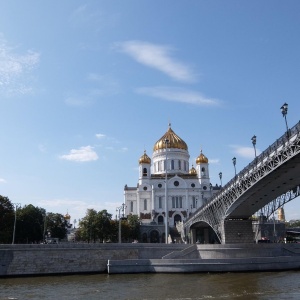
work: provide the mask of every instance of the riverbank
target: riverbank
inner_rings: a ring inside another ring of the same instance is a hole
[[[34,276],[60,274],[105,273],[113,274],[118,273],[141,273],[152,272],[156,273],[173,272],[219,272],[279,270],[285,270],[300,269],[300,244],[241,244],[219,245],[150,244],[76,244],[67,243],[63,244],[38,245],[0,245],[0,277],[19,276]]]

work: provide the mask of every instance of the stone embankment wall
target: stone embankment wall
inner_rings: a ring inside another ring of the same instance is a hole
[[[80,273],[97,273],[106,272],[107,268],[107,263],[109,259],[119,260],[130,259],[159,259],[163,256],[173,251],[185,249],[186,245],[178,244],[174,245],[156,244],[76,244],[64,243],[55,245],[34,244],[30,245],[0,245],[0,276],[15,276],[38,275],[63,274]]]
[[[153,271],[158,272],[178,272],[215,271],[209,268],[213,265],[219,264],[218,272],[228,270],[224,266],[233,265],[232,270],[237,269],[236,265],[243,263],[238,270],[254,270],[253,263],[258,259],[262,260],[256,263],[258,271],[261,264],[271,261],[266,268],[273,269],[284,268],[288,262],[288,269],[300,265],[300,244],[232,244],[224,245],[216,244],[212,245],[158,244],[78,244],[67,243],[54,245],[0,245],[0,276],[4,277],[11,276],[19,276],[61,274],[98,273],[107,272],[107,265],[110,260],[111,269],[121,273]],[[293,261],[297,262],[293,267]]]

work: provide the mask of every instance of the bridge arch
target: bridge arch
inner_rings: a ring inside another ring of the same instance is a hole
[[[194,223],[190,228],[190,233],[189,235],[190,239],[190,243],[205,244],[212,244],[221,243],[221,242],[218,237],[218,236],[214,230],[207,222],[203,221],[201,221]]]
[[[246,167],[233,178],[216,194],[200,207],[199,207],[195,213],[186,220],[184,225],[186,232],[193,237],[192,230],[196,230],[193,225],[203,221],[209,224],[223,244],[230,243],[254,243],[251,217],[258,211],[262,212],[264,216],[269,216],[277,209],[300,195],[300,122],[299,122],[258,156]]]

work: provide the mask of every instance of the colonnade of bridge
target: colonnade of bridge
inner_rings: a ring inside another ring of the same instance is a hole
[[[211,198],[191,216],[184,222],[184,230],[187,235],[196,224],[204,223],[212,228],[220,242],[224,244],[236,241],[235,235],[244,236],[244,242],[251,242],[250,223],[250,219],[258,210],[268,218],[275,211],[286,203],[294,199],[300,195],[300,122],[290,129],[257,157],[233,178],[216,194]]]

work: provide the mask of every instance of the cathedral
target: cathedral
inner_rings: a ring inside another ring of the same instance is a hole
[[[152,242],[165,243],[165,237],[167,231],[168,242],[183,242],[177,230],[176,226],[182,223],[221,188],[217,186],[213,187],[210,182],[208,158],[201,151],[195,162],[195,166],[189,162],[190,157],[187,144],[174,132],[170,123],[167,132],[155,143],[153,148],[152,159],[147,155],[146,150],[139,160],[139,177],[137,186],[133,187],[125,185],[124,190],[124,199],[126,210],[126,215],[137,215],[141,222],[141,242]]]

